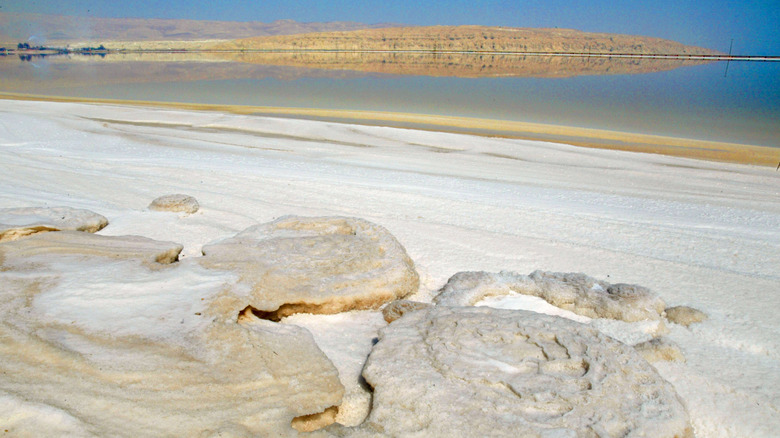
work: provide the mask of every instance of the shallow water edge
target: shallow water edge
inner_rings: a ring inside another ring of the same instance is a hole
[[[465,117],[376,111],[280,107],[147,101],[50,96],[12,93],[0,93],[1,99],[141,106],[227,113],[313,120],[373,126],[384,126],[438,132],[458,133],[481,136],[520,139],[566,144],[583,147],[657,154],[714,161],[758,165],[775,167],[780,161],[780,149],[771,147],[616,131],[537,123]]]

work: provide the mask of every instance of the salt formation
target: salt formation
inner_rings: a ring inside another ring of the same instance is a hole
[[[192,196],[181,194],[172,194],[159,197],[153,200],[148,207],[150,210],[174,212],[181,212],[191,214],[197,212],[200,208],[198,201]]]
[[[387,323],[391,323],[401,317],[405,314],[411,312],[428,308],[431,304],[406,300],[396,300],[386,305],[382,310],[382,312],[384,319]]]
[[[592,278],[580,273],[556,273],[536,271],[528,276],[510,272],[491,273],[483,272],[460,272],[451,277],[434,300],[436,304],[452,306],[470,306],[487,297],[504,296],[515,294],[522,294],[540,297],[555,306],[591,318],[609,318],[632,322],[646,320],[659,320],[664,309],[664,301],[646,288],[637,285],[621,284],[612,284]]]
[[[344,392],[335,368],[319,349],[309,332],[302,328],[257,319],[251,313],[240,318],[231,303],[246,291],[236,284],[235,274],[205,269],[194,261],[174,262],[181,245],[130,236],[110,237],[66,231],[39,235],[0,244],[0,339],[0,376],[0,422],[15,436],[75,435],[80,436],[225,436],[297,436],[296,428],[307,431],[330,423]],[[8,417],[7,413],[30,416],[31,422]],[[57,425],[37,420],[47,418]]]
[[[178,243],[158,241],[139,236],[104,236],[75,231],[62,231],[62,232],[38,234],[24,239],[3,243],[0,247],[0,257],[8,253],[17,258],[28,258],[37,256],[58,255],[74,255],[82,257],[101,257],[119,259],[134,259],[150,263],[154,262],[165,264],[175,262],[183,247]]]
[[[244,303],[259,317],[275,321],[295,313],[335,313],[357,309],[373,308],[416,291],[419,285],[419,279],[411,260],[399,242],[385,229],[362,219],[339,217],[302,217],[288,216],[269,223],[251,227],[233,237],[204,247],[201,263],[208,268],[233,271],[239,274],[243,282],[251,287],[251,294]]]
[[[664,338],[656,338],[634,345],[634,348],[649,362],[670,361],[681,362],[685,362],[685,358],[678,345]]]
[[[458,308],[437,306],[407,314],[384,329],[365,366],[363,376],[374,389],[373,409],[366,423],[354,432],[358,436],[625,436],[692,437],[687,411],[672,386],[632,348],[616,341],[585,325],[560,318],[527,312],[475,307]]]
[[[0,242],[19,239],[26,236],[43,232],[66,230],[81,231],[93,233],[103,228],[108,224],[108,220],[104,217],[91,211],[66,207],[27,207],[23,208],[12,208],[0,209]]]
[[[690,324],[702,322],[709,317],[703,312],[687,306],[676,306],[665,309],[667,319],[671,322],[688,327]]]

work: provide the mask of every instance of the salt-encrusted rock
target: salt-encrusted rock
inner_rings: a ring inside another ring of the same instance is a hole
[[[375,308],[417,290],[420,281],[411,260],[402,246],[385,228],[361,219],[341,217],[302,217],[288,216],[272,222],[251,227],[231,238],[205,246],[200,261],[205,267],[237,272],[244,283],[250,285],[251,291],[243,305],[250,306],[256,315],[266,319],[278,320],[287,315],[304,312],[328,314],[357,309]]]
[[[139,236],[106,236],[73,231],[62,231],[62,232],[38,234],[27,238],[0,244],[0,256],[4,255],[9,258],[27,258],[37,256],[60,255],[73,255],[95,257],[104,257],[118,259],[135,259],[147,262],[153,262],[165,264],[177,261],[179,253],[183,250],[182,245],[172,242],[159,241]]]
[[[172,194],[159,197],[153,200],[148,207],[150,210],[174,212],[181,212],[191,214],[197,212],[199,209],[199,203],[194,197],[182,194]]]
[[[631,322],[645,320],[658,320],[664,309],[664,301],[646,288],[638,285],[620,284],[612,284],[597,280],[580,273],[556,273],[536,271],[528,276],[511,272],[490,273],[484,272],[461,272],[452,276],[433,301],[438,304],[452,306],[470,306],[487,297],[515,294],[523,294],[539,297],[556,306],[574,313],[592,318],[610,318]]]
[[[93,233],[103,228],[108,224],[108,220],[104,217],[91,211],[66,207],[29,207],[25,208],[12,208],[0,209],[0,242],[20,239],[26,236],[43,232],[67,230],[88,232]]]
[[[386,305],[382,310],[383,317],[386,322],[390,323],[402,317],[404,314],[415,311],[425,309],[431,306],[430,304],[426,303],[407,300],[396,300]]]
[[[707,314],[697,309],[686,306],[676,306],[665,309],[666,317],[669,321],[687,327],[691,324],[705,321],[708,317]]]
[[[685,362],[685,358],[679,346],[673,342],[665,338],[657,338],[634,345],[634,348],[649,362],[671,361],[680,362]]]
[[[616,341],[585,325],[560,318],[527,312],[476,307],[458,308],[437,306],[405,315],[382,331],[363,371],[363,376],[374,389],[373,408],[368,420],[355,433],[356,437],[369,435],[442,437],[461,436],[625,436],[682,437],[693,436],[686,409],[671,385],[631,347]]]
[[[163,265],[154,262],[173,261],[181,246],[137,237],[110,237],[66,231],[39,235],[0,244],[0,301],[2,352],[0,367],[4,389],[23,396],[24,404],[9,411],[32,420],[4,422],[14,436],[70,435],[77,436],[220,436],[299,436],[296,427],[308,430],[329,424],[344,392],[337,371],[305,328],[260,320],[249,312],[241,316],[233,310],[247,288],[236,285],[236,274],[207,270],[194,261]],[[0,392],[0,418],[5,402]],[[41,412],[49,421],[37,420]]]

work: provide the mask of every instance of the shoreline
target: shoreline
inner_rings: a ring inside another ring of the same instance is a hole
[[[704,54],[669,53],[593,52],[486,50],[474,50],[398,49],[340,49],[336,48],[262,49],[223,49],[189,48],[185,46],[215,42],[213,41],[187,41],[163,42],[172,44],[181,44],[183,47],[159,48],[128,48],[120,46],[116,49],[116,44],[140,44],[132,40],[131,42],[107,42],[112,48],[107,48],[102,44],[98,47],[74,48],[49,47],[22,49],[6,48],[0,42],[0,52],[9,56],[21,56],[25,55],[38,56],[71,55],[142,54],[190,53],[195,54],[222,54],[226,53],[253,54],[318,54],[322,53],[339,54],[430,54],[447,55],[456,54],[502,56],[518,56],[603,58],[654,59],[712,61],[757,62],[780,62],[780,56],[760,55]]]
[[[580,147],[647,153],[704,160],[775,167],[780,160],[780,149],[771,147],[701,140],[597,129],[514,121],[462,117],[374,111],[271,107],[218,104],[199,104],[175,102],[144,101],[48,96],[0,92],[0,99],[15,100],[103,104],[179,109],[195,111],[210,111],[237,114],[314,120],[373,126],[385,126],[434,132],[458,133],[490,137],[507,138],[567,144]]]

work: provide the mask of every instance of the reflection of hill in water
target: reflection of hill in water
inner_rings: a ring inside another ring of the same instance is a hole
[[[4,77],[0,87],[1,91],[29,93],[54,88],[154,82],[187,82],[207,80],[252,79],[271,78],[289,80],[311,77],[343,79],[376,74],[464,77],[567,77],[581,75],[626,74],[645,73],[669,70],[683,66],[701,64],[701,61],[662,60],[654,59],[621,59],[539,56],[443,54],[424,53],[258,53],[144,54],[109,54],[105,58],[89,57],[50,57],[23,63],[16,57],[0,57],[0,74]]]
[[[230,62],[216,58],[212,55],[174,54],[139,54],[125,55],[109,54],[105,58],[87,57],[48,57],[43,60],[34,60],[30,62],[20,62],[17,57],[0,57],[0,91],[26,93],[43,93],[47,90],[66,87],[81,87],[168,82],[190,82],[211,80],[256,79],[274,78],[284,80],[292,80],[309,77],[350,78],[365,76],[366,73],[302,68],[290,66],[262,65]]]
[[[669,70],[688,65],[700,65],[701,61],[659,59],[613,58],[600,58],[555,56],[430,53],[367,53],[363,52],[321,53],[225,53],[218,55],[225,59],[245,63],[291,66],[333,70],[345,70],[402,75],[468,77],[568,77],[582,75],[627,74],[646,73]]]

